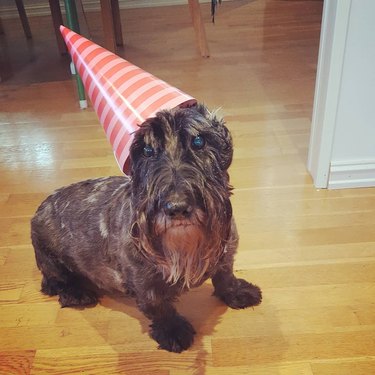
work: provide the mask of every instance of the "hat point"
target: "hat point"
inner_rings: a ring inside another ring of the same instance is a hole
[[[127,61],[69,29],[61,25],[60,30],[76,68],[81,77],[84,87],[114,151],[116,159],[122,171],[126,172],[129,166],[128,160],[130,147],[134,137],[134,133],[139,130],[139,125],[149,118],[154,116],[158,111],[180,107],[188,107],[194,105],[197,101],[192,97]]]

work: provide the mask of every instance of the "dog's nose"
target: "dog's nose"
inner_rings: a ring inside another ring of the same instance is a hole
[[[185,201],[168,201],[165,205],[165,214],[172,218],[183,217],[185,218],[189,216],[192,210],[192,207]]]

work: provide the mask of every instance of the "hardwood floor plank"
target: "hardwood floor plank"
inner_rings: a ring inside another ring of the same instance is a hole
[[[11,302],[15,302],[19,301],[21,295],[23,290],[24,284],[12,281],[11,283],[1,282],[0,287],[0,302],[1,304]],[[2,306],[1,305],[0,310],[1,311],[2,310]],[[2,270],[0,267],[0,271]]]
[[[271,365],[261,366],[253,365],[247,366],[221,367],[213,366],[206,367],[205,374],[210,375],[227,375],[231,374],[242,375],[304,375],[313,375],[310,365],[307,363],[289,363],[287,364],[282,364],[275,366]],[[186,374],[186,371],[173,371],[170,375],[179,375]]]
[[[3,266],[5,263],[10,251],[10,248],[1,248],[0,246],[0,266]]]
[[[326,359],[330,358],[337,359],[344,357],[354,357],[372,356],[374,352],[374,328],[367,331],[309,334],[271,336],[244,338],[230,338],[216,339],[212,340],[213,362],[215,366],[235,366],[251,364],[267,364],[284,360],[287,358],[290,361],[311,361],[317,358]]]
[[[71,347],[67,347],[63,349],[53,349],[39,350],[36,355],[31,374],[43,373],[60,374],[76,373],[101,374],[144,374],[146,369],[149,374],[168,375],[174,370],[187,370],[192,369],[191,363],[194,363],[197,353],[193,351],[181,353],[180,355],[159,351],[145,349],[137,352],[128,352],[128,346],[82,346],[77,353],[77,348]]]
[[[76,327],[74,322],[68,325],[41,325],[18,327],[1,327],[2,335],[0,338],[0,350],[19,350],[48,349],[68,347],[75,347],[76,351],[83,346],[100,346],[106,343],[107,322],[97,323],[94,328],[89,322],[82,323]],[[57,302],[54,304],[57,306]]]
[[[37,304],[36,303],[30,304],[22,303],[24,304],[20,304],[2,305],[0,309],[1,313],[0,318],[0,327],[18,327],[47,325],[53,325],[56,320],[57,312],[60,307],[55,304],[47,304],[50,306],[46,307],[45,303]]]
[[[9,375],[31,374],[30,373],[35,354],[35,351],[32,350],[28,351],[4,351],[0,350],[0,374]]]
[[[314,375],[316,374],[323,375],[336,374],[336,373],[344,375],[355,375],[370,374],[374,372],[375,366],[375,357],[370,358],[366,357],[364,358],[351,358],[345,359],[345,358],[333,361],[332,360],[326,361],[321,361],[313,362],[311,365],[312,370]]]

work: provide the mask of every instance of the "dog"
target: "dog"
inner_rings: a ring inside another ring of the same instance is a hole
[[[118,293],[134,296],[138,307],[150,321],[150,336],[159,344],[159,348],[178,353],[191,347],[196,332],[188,320],[178,314],[173,304],[182,293],[201,284],[211,277],[215,295],[231,308],[240,309],[260,304],[262,297],[259,287],[233,275],[233,263],[238,241],[238,236],[230,202],[231,190],[228,169],[232,161],[233,149],[231,134],[223,121],[201,103],[191,108],[164,110],[144,122],[136,133],[130,149],[131,176],[118,176],[87,180],[59,189],[41,204],[31,222],[31,236],[38,267],[43,275],[41,291],[50,296],[58,295],[62,307],[78,307],[95,305],[102,293]]]

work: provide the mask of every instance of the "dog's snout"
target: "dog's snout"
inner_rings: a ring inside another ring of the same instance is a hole
[[[185,218],[189,216],[192,210],[192,207],[185,201],[167,201],[165,205],[165,214],[172,218],[183,217]]]

